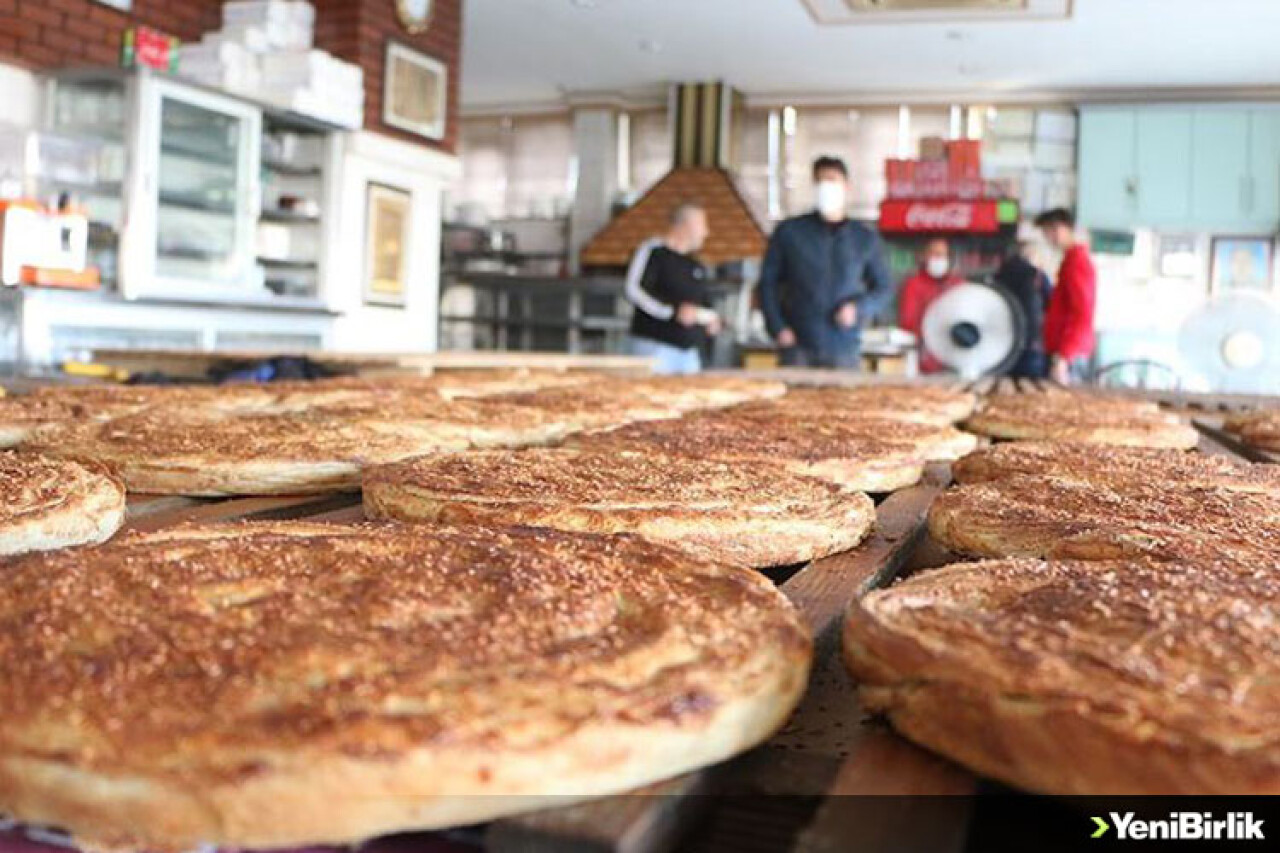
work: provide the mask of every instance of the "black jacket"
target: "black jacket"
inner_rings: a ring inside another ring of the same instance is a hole
[[[1047,376],[1047,359],[1044,351],[1042,334],[1045,308],[1050,290],[1050,284],[1046,274],[1019,254],[1013,254],[1006,259],[993,276],[994,282],[1008,291],[1019,304],[1027,324],[1027,340],[1018,360],[1009,372],[1013,376],[1042,377]]]
[[[673,251],[658,240],[650,240],[640,246],[629,267],[625,292],[626,297],[635,307],[630,328],[632,335],[657,341],[685,349],[702,346],[706,339],[705,329],[702,325],[684,326],[675,320],[677,307],[684,302],[710,308],[707,270],[692,257]]]
[[[769,333],[775,337],[781,329],[791,327],[801,348],[823,355],[846,351],[859,345],[862,328],[881,311],[892,295],[893,285],[884,255],[884,247],[877,231],[850,219],[832,225],[815,212],[781,222],[772,235],[763,264],[759,288],[760,303]],[[851,329],[842,329],[835,321],[836,312],[847,302],[853,302],[858,308],[858,323]]]

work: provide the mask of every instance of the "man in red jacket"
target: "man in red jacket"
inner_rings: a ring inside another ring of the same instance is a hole
[[[1096,298],[1096,271],[1086,246],[1077,239],[1074,217],[1069,210],[1058,208],[1040,214],[1035,222],[1050,244],[1063,252],[1061,265],[1045,311],[1043,335],[1046,355],[1050,358],[1049,375],[1054,381],[1064,384],[1081,380],[1087,375],[1088,365],[1095,346],[1094,321]]]
[[[920,256],[918,272],[904,282],[899,298],[899,327],[921,338],[923,318],[930,304],[949,288],[964,281],[953,272],[950,248],[946,240],[940,237],[931,239],[926,243]],[[923,374],[941,371],[943,365],[921,345],[920,370]]]

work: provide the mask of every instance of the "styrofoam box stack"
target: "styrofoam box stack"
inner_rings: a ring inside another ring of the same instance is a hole
[[[345,127],[358,129],[363,123],[363,73],[359,66],[344,62],[313,47],[315,8],[306,0],[233,0],[223,5],[223,29],[205,35],[199,43],[181,47],[179,73],[206,85],[228,90]]]
[[[360,67],[340,60],[320,50],[282,51],[264,54],[262,58],[263,97],[271,103],[328,120],[345,127],[360,127],[363,119],[363,72]]]
[[[202,42],[182,45],[179,50],[179,73],[204,85],[256,97],[261,88],[261,69],[258,55],[237,42],[229,40],[217,32],[203,36]]]
[[[305,0],[235,0],[224,3],[222,12],[223,32],[230,36],[242,39],[244,43],[257,42],[264,44],[263,50],[307,50],[312,47],[315,17],[314,7]]]

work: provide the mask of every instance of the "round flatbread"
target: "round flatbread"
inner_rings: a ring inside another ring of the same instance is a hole
[[[1226,429],[1235,433],[1246,443],[1257,448],[1270,451],[1280,451],[1280,411],[1268,410],[1229,417],[1225,423]]]
[[[609,380],[608,385],[617,387],[619,391],[647,399],[658,405],[669,406],[683,412],[712,408],[721,408],[750,402],[780,398],[788,392],[787,386],[783,382],[722,375],[698,375],[694,376],[663,376]]]
[[[865,494],[845,490],[831,483],[790,473],[782,465],[745,465],[652,452],[597,452],[568,448],[535,448],[523,451],[493,451],[425,457],[369,470],[363,488],[365,510],[372,518],[507,525],[516,524],[603,533],[635,533],[708,557],[743,566],[768,566],[799,563],[854,547],[867,535],[875,520],[874,504]]]
[[[1275,720],[1280,710],[1280,656],[1275,628],[1280,596],[1276,573],[1242,565],[1127,562],[1054,562],[1013,560],[962,564],[921,573],[886,590],[871,593],[851,606],[844,632],[844,655],[868,711],[883,713],[903,735],[982,774],[1024,789],[1056,795],[1153,794],[1280,794],[1280,752]]]
[[[925,461],[953,461],[974,450],[980,440],[974,435],[946,425],[939,425],[897,418],[884,418],[872,415],[825,413],[818,409],[787,409],[785,397],[777,407],[765,406],[736,407],[723,413],[725,417],[741,422],[753,422],[799,433],[836,428],[849,438],[912,447]]]
[[[485,403],[395,399],[280,413],[249,412],[230,415],[183,411],[160,405],[107,421],[60,425],[38,431],[25,446],[62,457],[93,460],[108,465],[119,473],[130,491],[198,496],[296,494],[358,489],[363,467],[424,454],[483,446],[518,446],[556,441],[568,433],[570,425],[534,409]]]
[[[551,388],[572,387],[608,380],[602,375],[585,371],[573,372],[538,370],[523,368],[490,368],[486,369],[462,369],[437,372],[429,378],[435,391],[447,399],[483,397],[501,394],[520,393]]]
[[[1280,520],[1280,498],[1266,494],[1253,494],[1214,489],[1170,489],[1157,483],[1103,484],[1045,477],[1015,476],[1006,479],[960,486],[940,495],[929,510],[928,525],[934,540],[956,553],[982,557],[1048,557],[1066,555],[1102,559],[1141,554],[1179,539],[1213,539],[1245,546],[1259,528],[1274,527]]]
[[[188,414],[215,414],[304,408],[303,404],[292,405],[281,401],[285,390],[261,385],[197,386],[131,386],[103,385],[46,386],[25,394],[0,399],[0,447],[14,447],[27,440],[39,429],[54,425],[100,421],[140,412],[155,406],[167,407]],[[309,397],[306,406],[315,401]]]
[[[280,523],[186,528],[129,536],[88,551],[23,558],[0,576],[0,809],[21,821],[65,827],[86,847],[144,849],[267,848],[350,843],[389,832],[468,824],[575,798],[619,792],[726,758],[761,741],[783,722],[806,686],[812,647],[805,627],[785,598],[763,577],[630,537],[598,537],[539,530]]]
[[[736,418],[731,410],[710,415],[692,415],[676,420],[633,424],[609,431],[593,433],[570,440],[570,445],[595,452],[624,451],[690,456],[748,466],[761,463],[780,464],[795,473],[829,480],[851,490],[886,493],[915,484],[923,475],[924,459],[912,444],[886,442],[868,438],[860,432],[844,430],[839,423],[807,424],[800,428],[782,421]]]
[[[987,399],[980,409],[965,421],[964,427],[970,431],[996,438],[1012,440],[1040,440],[1156,448],[1191,449],[1198,445],[1199,437],[1197,431],[1180,418],[1160,411],[1156,403],[1101,395],[1056,391],[1039,393],[996,395]]]
[[[120,480],[100,466],[32,454],[0,453],[0,554],[8,555],[102,542],[111,536],[122,524],[125,513],[125,489]]]
[[[849,417],[901,420],[938,426],[947,426],[963,420],[973,412],[977,399],[972,392],[936,386],[865,385],[852,387],[792,387],[786,396],[771,402],[749,404],[749,408],[775,411],[781,414],[817,415],[833,419]]]
[[[608,383],[560,388],[552,388],[521,394],[510,394],[486,398],[486,402],[497,402],[545,413],[546,416],[564,419],[571,423],[576,431],[608,429],[634,422],[675,418],[681,416],[681,410],[668,403],[656,402],[648,397],[629,392],[610,381]]]
[[[1177,450],[1028,441],[998,444],[972,453],[952,465],[953,478],[960,483],[978,483],[1018,476],[1042,476],[1124,487],[1130,483],[1157,482],[1167,488],[1194,489],[1205,488],[1244,492],[1260,492],[1280,497],[1280,467],[1245,463],[1223,456]]]

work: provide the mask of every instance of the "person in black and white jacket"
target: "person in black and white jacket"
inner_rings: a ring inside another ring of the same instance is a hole
[[[672,210],[666,235],[645,242],[638,248],[629,266],[625,290],[626,297],[635,307],[630,329],[632,354],[655,359],[657,372],[665,374],[690,374],[701,370],[701,349],[708,336],[717,334],[721,326],[720,317],[711,309],[707,270],[693,257],[703,244],[709,232],[705,210],[693,203],[682,203]]]

